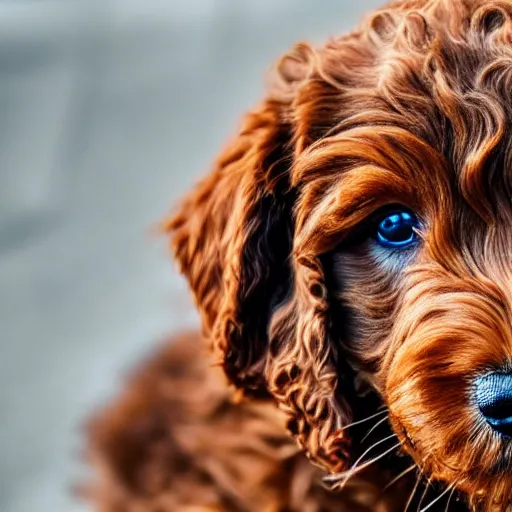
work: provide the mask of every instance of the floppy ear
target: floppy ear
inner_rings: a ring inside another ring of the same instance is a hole
[[[298,190],[290,183],[294,157],[310,143],[315,116],[325,124],[327,106],[339,103],[330,101],[334,89],[318,79],[310,81],[314,59],[312,49],[301,44],[277,66],[275,85],[260,107],[246,116],[239,133],[217,160],[212,171],[185,200],[178,212],[166,225],[174,254],[193,291],[206,333],[221,357],[223,367],[230,381],[247,394],[263,396],[270,393],[289,417],[289,429],[314,460],[330,469],[339,469],[346,463],[348,438],[339,430],[351,415],[338,395],[338,362],[328,330],[326,296],[320,268],[293,255],[294,211]]]
[[[238,134],[218,157],[211,172],[185,199],[177,213],[166,225],[166,229],[171,235],[171,247],[183,273],[188,280],[202,318],[203,327],[222,357],[224,369],[233,383],[247,392],[259,394],[267,389],[262,374],[268,345],[267,329],[272,310],[289,288],[291,277],[289,259],[292,241],[292,210],[294,195],[289,180],[293,156],[293,124],[292,105],[301,82],[306,78],[309,70],[309,46],[300,45],[280,61],[274,70],[269,94],[259,107],[246,115]]]

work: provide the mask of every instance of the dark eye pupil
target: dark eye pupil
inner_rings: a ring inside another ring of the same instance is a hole
[[[404,211],[391,214],[382,219],[378,226],[377,235],[378,241],[387,246],[401,247],[410,244],[415,240],[416,236],[414,229],[417,224],[415,217],[409,213]]]

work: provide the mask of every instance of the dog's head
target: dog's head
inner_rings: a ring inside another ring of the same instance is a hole
[[[224,150],[210,175],[190,194],[166,227],[172,235],[172,248],[194,293],[207,332],[231,382],[247,394],[272,397],[289,418],[288,428],[312,459],[334,474],[347,470],[360,450],[352,441],[349,425],[383,404],[396,438],[380,448],[394,449],[396,439],[426,476],[467,494],[471,502],[504,509],[512,499],[512,134],[512,4],[506,1],[410,0],[397,3],[369,18],[359,29],[318,49],[299,44],[277,64],[268,95],[261,105],[246,117],[237,137]]]

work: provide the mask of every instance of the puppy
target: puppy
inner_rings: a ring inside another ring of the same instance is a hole
[[[277,63],[266,98],[244,119],[237,135],[222,152],[209,175],[197,185],[166,224],[174,256],[189,283],[202,318],[204,343],[189,335],[173,343],[133,377],[124,394],[93,421],[90,452],[103,470],[91,493],[100,511],[342,511],[463,510],[504,511],[512,509],[512,142],[512,3],[504,0],[402,0],[371,15],[358,29],[319,48],[300,43]],[[199,347],[211,347],[212,361]]]

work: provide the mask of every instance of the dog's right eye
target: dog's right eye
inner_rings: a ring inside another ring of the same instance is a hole
[[[385,247],[390,248],[400,249],[408,247],[414,244],[418,239],[416,230],[418,226],[418,221],[414,214],[407,210],[403,209],[396,209],[382,214],[377,221],[375,238],[379,244]]]

